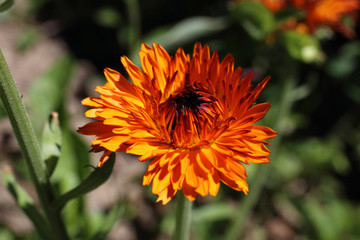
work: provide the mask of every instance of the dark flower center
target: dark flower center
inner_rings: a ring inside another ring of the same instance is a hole
[[[191,90],[193,89],[184,89],[183,91],[172,97],[168,100],[170,105],[173,105],[175,109],[177,115],[182,114],[180,113],[185,114],[185,111],[190,111],[194,113],[198,113],[200,107],[205,104],[209,103],[209,101],[205,101],[201,98],[203,97],[201,93],[202,92],[198,92]]]
[[[193,145],[201,140],[201,134],[208,130],[209,124],[212,124],[217,118],[221,112],[218,100],[214,93],[210,91],[211,88],[203,83],[191,81],[189,73],[185,78],[185,83],[182,89],[179,89],[169,96],[167,100],[160,105],[159,108],[161,127],[165,127],[168,135],[170,136],[171,142],[175,147],[181,147]]]
[[[188,130],[192,129],[197,131],[192,134],[197,134],[200,128],[203,120],[207,118],[208,119],[214,117],[216,113],[215,106],[217,103],[216,98],[203,88],[198,87],[194,86],[186,86],[180,91],[169,97],[169,99],[160,105],[160,112],[164,115],[166,127],[169,133],[175,130],[177,126],[181,126],[185,129]]]

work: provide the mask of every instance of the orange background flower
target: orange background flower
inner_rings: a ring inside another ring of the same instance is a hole
[[[288,7],[294,7],[305,12],[305,18],[298,23],[301,25],[301,32],[309,32],[313,32],[318,28],[322,26],[327,26],[331,28],[335,31],[338,31],[350,38],[355,37],[355,32],[350,28],[343,23],[343,17],[346,16],[352,17],[355,22],[357,13],[360,9],[360,0],[288,0],[290,1],[282,0],[253,0],[255,1],[262,2],[270,11],[277,12],[284,9]],[[304,26],[308,29],[304,31]],[[295,26],[294,28],[296,29],[299,27]],[[291,18],[290,21],[294,21]]]
[[[355,34],[353,30],[343,24],[342,20],[345,15],[352,16],[353,13],[360,10],[360,0],[320,0],[318,1],[308,1],[304,6],[304,3],[295,5],[299,8],[305,9],[307,15],[305,20],[309,28],[310,32],[315,31],[318,27],[323,26],[329,26],[334,30],[342,33],[348,37],[353,37]]]

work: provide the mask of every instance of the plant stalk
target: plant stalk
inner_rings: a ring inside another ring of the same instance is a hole
[[[138,0],[125,0],[125,4],[127,5],[128,19],[129,23],[128,30],[128,41],[129,53],[133,54],[136,51],[141,32],[141,15],[139,7],[139,4]]]
[[[54,239],[65,240],[69,238],[59,212],[54,208],[50,204],[54,198],[53,190],[49,180],[46,167],[41,154],[40,147],[21,98],[5,59],[0,48],[0,96],[9,118],[14,132],[18,141],[33,183],[37,192],[41,206],[47,217],[52,235]]]
[[[177,206],[176,211],[176,226],[175,231],[174,240],[188,240],[190,235],[191,214],[192,212],[192,202],[187,199],[184,195],[185,194],[178,193],[177,198],[177,203],[176,201]]]

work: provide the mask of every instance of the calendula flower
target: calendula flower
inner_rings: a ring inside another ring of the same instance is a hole
[[[306,13],[306,17],[305,22],[309,29],[309,32],[314,32],[318,28],[322,26],[327,26],[331,28],[335,31],[341,32],[341,33],[350,38],[355,36],[354,31],[343,23],[343,18],[346,16],[353,17],[356,12],[360,10],[360,0],[314,0],[310,1],[300,0],[294,0],[294,4],[296,8],[304,9]]]
[[[268,8],[272,11],[275,12],[279,11],[285,8],[286,6],[287,0],[263,0],[263,2],[266,6]]]
[[[98,121],[89,123],[79,129],[80,133],[97,137],[92,143],[92,152],[105,151],[98,166],[102,166],[112,152],[125,152],[139,156],[140,161],[152,160],[143,178],[143,185],[149,185],[152,181],[152,192],[158,195],[158,200],[165,204],[173,198],[178,190],[183,190],[183,194],[192,202],[199,194],[204,196],[209,194],[213,196],[217,195],[221,181],[235,190],[242,191],[246,194],[248,190],[246,169],[243,164],[268,162],[270,151],[265,147],[268,143],[263,140],[275,137],[276,133],[268,127],[252,125],[262,119],[270,107],[269,103],[254,104],[270,78],[269,76],[253,89],[251,85],[253,74],[251,73],[242,78],[242,68],[234,68],[234,60],[230,54],[220,63],[217,51],[211,55],[208,45],[195,44],[192,58],[179,48],[173,58],[159,45],[154,42],[153,47],[143,44],[139,53],[142,70],[136,66],[126,57],[122,57],[121,61],[130,77],[132,84],[116,71],[108,68],[104,70],[108,82],[103,86],[96,87],[96,91],[101,94],[99,98],[90,97],[83,100],[82,104],[92,107],[85,115]]]
[[[360,0],[251,0],[263,3],[270,11],[277,12],[287,8],[295,8],[304,11],[304,19],[298,19],[295,25],[294,23],[294,19],[289,19],[289,22],[285,22],[285,29],[292,23],[294,29],[302,33],[312,33],[320,27],[325,26],[329,27],[335,31],[341,32],[341,33],[350,38],[355,37],[355,32],[343,23],[343,18],[347,16],[355,19],[356,12],[360,10]],[[237,0],[241,2],[245,0]]]

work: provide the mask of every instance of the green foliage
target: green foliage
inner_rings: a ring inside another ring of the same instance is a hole
[[[109,177],[112,171],[114,164],[115,160],[114,156],[111,156],[101,168],[97,168],[85,179],[77,186],[69,192],[65,193],[57,199],[55,200],[54,205],[58,208],[62,208],[68,201],[72,199],[77,198],[95,189],[104,183]]]
[[[6,116],[6,112],[4,107],[2,101],[0,101],[0,119],[5,117]]]
[[[121,20],[121,15],[114,9],[110,7],[102,7],[104,8],[100,8],[95,15],[95,20],[98,24],[103,26],[106,27],[117,27]]]
[[[192,221],[193,231],[198,235],[200,239],[218,239],[223,237],[213,233],[211,230],[215,228],[217,222],[225,221],[234,217],[235,211],[235,207],[227,203],[219,202],[213,204],[207,205],[200,208],[194,209],[192,217]]]
[[[70,191],[80,184],[83,179],[89,175],[91,168],[86,166],[89,164],[88,146],[82,141],[77,133],[67,127],[66,121],[63,120],[61,132],[61,154],[51,179],[56,187],[59,197]],[[88,220],[84,198],[82,197],[70,201],[62,208],[62,212],[69,231],[74,236],[78,234],[84,235],[83,229],[86,225]],[[57,207],[54,203],[53,207]]]
[[[110,231],[119,219],[120,218],[126,216],[126,215],[129,210],[127,205],[123,203],[120,203],[112,208],[109,213],[92,213],[92,215],[90,219],[89,230],[89,239],[94,240],[99,240],[106,239],[106,237]]]
[[[8,10],[14,5],[14,0],[1,0],[0,3],[0,13]]]
[[[167,49],[177,49],[180,45],[196,41],[201,38],[221,31],[227,27],[227,21],[223,18],[199,17],[193,17],[179,22],[174,25],[170,27],[162,27],[153,31],[144,37],[144,42],[150,44],[154,42],[158,43],[163,46]]]
[[[17,48],[21,51],[25,51],[29,49],[38,41],[41,36],[41,31],[40,33],[39,29],[30,27],[23,32],[21,34],[17,42]]]
[[[316,62],[322,61],[322,54],[319,43],[317,39],[310,35],[298,33],[295,31],[287,31],[282,33],[281,40],[291,56],[295,59],[300,60],[307,63]]]
[[[0,239],[9,240],[14,240],[15,238],[14,236],[8,229],[4,228],[0,228]]]
[[[74,67],[74,62],[72,58],[68,55],[64,55],[58,60],[54,64],[47,72],[40,77],[36,81],[29,90],[28,95],[28,103],[33,124],[36,131],[39,132],[43,125],[45,120],[53,111],[57,111],[60,107],[67,95],[68,90],[67,85],[71,78]]]
[[[335,200],[330,199],[328,203],[321,203],[317,200],[313,198],[308,198],[300,205],[305,214],[305,216],[313,225],[319,240],[320,239],[335,240],[341,238],[348,238],[352,236],[348,234],[356,229],[356,223],[358,220],[356,214],[352,211],[350,206],[346,203],[341,202],[335,199]]]
[[[53,172],[54,171],[59,158],[61,154],[61,130],[59,124],[58,114],[54,112],[51,116],[50,118],[45,124],[42,135],[42,152],[44,160],[47,166],[49,176],[51,176]]]
[[[254,39],[261,40],[263,39],[270,33],[275,29],[275,19],[273,14],[262,4],[255,2],[246,1],[235,4],[231,5],[230,10],[230,16],[239,24],[241,24]]]
[[[31,220],[39,234],[43,239],[50,239],[51,234],[49,231],[49,226],[47,222],[40,212],[37,209],[32,199],[28,194],[17,182],[13,174],[10,169],[5,169],[2,173],[3,177],[3,181],[11,194],[14,198],[17,204],[22,210],[29,218]]]
[[[339,79],[345,80],[348,79],[349,75],[353,73],[358,67],[359,66],[360,48],[360,41],[353,41],[345,44],[340,48],[338,54],[333,58],[329,59],[329,61],[326,66],[328,72],[333,76]]]

